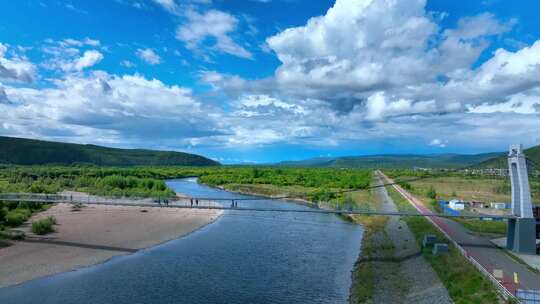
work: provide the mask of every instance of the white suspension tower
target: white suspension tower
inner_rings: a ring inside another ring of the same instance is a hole
[[[508,220],[507,243],[507,248],[519,253],[536,254],[536,220],[533,216],[530,188],[529,184],[526,157],[523,153],[522,144],[510,145],[510,151],[508,157],[509,172],[511,184],[512,200],[512,214],[517,218]]]

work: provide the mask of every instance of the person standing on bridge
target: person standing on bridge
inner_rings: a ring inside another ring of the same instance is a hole
[[[192,208],[193,206],[193,198],[190,198],[190,204]]]

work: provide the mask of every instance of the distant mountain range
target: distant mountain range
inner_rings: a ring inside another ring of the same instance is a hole
[[[188,153],[169,151],[162,151],[138,149],[121,149],[98,146],[56,142],[0,136],[0,163],[27,165],[58,164],[70,165],[73,164],[88,164],[108,166],[134,166],[138,165],[157,166],[171,165],[178,166],[210,166],[219,165],[219,163],[205,157]]]
[[[0,164],[38,165],[47,164],[61,164],[65,165],[78,164],[87,164],[109,166],[210,166],[221,165],[217,162],[199,155],[180,152],[137,149],[121,149],[90,145],[85,145],[0,136]],[[398,155],[387,154],[382,155],[332,157],[324,157],[295,161],[284,161],[273,165],[279,166],[302,167],[369,168],[410,168],[414,167],[437,168],[461,168],[465,167],[484,168],[507,168],[506,152],[495,152],[469,155],[465,154],[441,154],[419,155],[410,154]],[[540,145],[525,150],[526,156],[538,165],[540,161]]]
[[[507,158],[506,157],[507,153],[504,153],[504,155],[481,162],[477,164],[477,168],[508,168]],[[540,171],[540,146],[535,146],[524,150],[525,156],[534,163],[536,167],[535,169]]]
[[[286,161],[278,163],[279,166],[297,166],[320,167],[341,167],[364,168],[410,168],[414,167],[437,168],[456,168],[472,166],[504,155],[506,153],[498,152],[493,153],[487,153],[470,155],[462,154],[453,154],[409,155],[381,155],[359,156],[351,156],[332,158],[325,157],[321,158],[315,158],[298,161]]]

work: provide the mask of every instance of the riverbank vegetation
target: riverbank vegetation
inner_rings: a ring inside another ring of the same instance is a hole
[[[178,175],[166,170],[148,167],[134,168],[104,168],[83,166],[79,167],[45,166],[6,166],[0,169],[0,192],[58,193],[64,190],[71,190],[84,192],[96,195],[115,196],[158,197],[169,197],[174,196],[174,192],[168,188],[163,180],[165,178],[183,176],[181,171]],[[185,173],[190,173],[187,169]]]
[[[46,210],[52,206],[49,204],[14,202],[0,202],[0,247],[10,245],[9,239],[14,239],[23,238],[24,234],[18,232],[8,231],[12,228],[18,227],[25,223],[33,214]]]
[[[331,192],[336,190],[366,188],[369,184],[371,176],[371,171],[352,169],[285,168],[232,166],[228,167],[106,167],[82,166],[5,166],[0,168],[0,192],[56,193],[65,190],[79,191],[97,195],[113,196],[160,197],[169,197],[174,196],[174,192],[166,186],[163,180],[167,179],[197,176],[200,182],[212,186],[219,186],[229,190],[248,192],[265,195],[287,195],[314,201],[329,201],[344,198]]]
[[[385,229],[389,217],[383,216],[351,215],[352,219],[363,226],[364,231],[362,239],[361,251],[352,273],[352,282],[350,296],[350,303],[369,303],[372,299],[379,280],[388,273],[381,270],[377,261],[386,258],[392,259],[395,249]],[[379,210],[379,200],[375,194],[375,189],[369,189],[365,191],[359,191],[350,193],[345,196],[345,200],[353,202],[357,209],[369,211],[374,211]]]
[[[352,274],[352,283],[350,297],[350,303],[367,303],[373,296],[374,291],[377,287],[377,275],[379,270],[376,263],[370,262],[370,259],[392,258],[395,249],[385,230],[388,217],[384,216],[353,216],[354,220],[363,225],[364,231],[362,239],[361,254],[355,265]]]
[[[31,228],[32,232],[38,235],[42,235],[50,233],[55,231],[54,227],[57,223],[56,218],[52,217],[54,216],[49,216],[49,217],[32,222]]]
[[[333,202],[339,207],[346,203],[346,196],[333,193],[336,191],[350,189],[364,189],[368,187],[371,179],[371,171],[366,170],[354,169],[310,168],[285,168],[263,167],[230,167],[228,168],[221,168],[208,174],[201,175],[198,181],[213,186],[219,186],[232,191],[238,191],[256,194],[274,196],[287,196],[317,202]]]

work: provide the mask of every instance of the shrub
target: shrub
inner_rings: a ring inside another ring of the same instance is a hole
[[[4,205],[9,209],[7,210],[12,210],[18,207],[19,203],[20,202],[8,201],[10,202],[5,202]]]
[[[57,221],[55,217],[53,216],[48,216],[47,219],[53,223],[55,225],[57,225]]]
[[[44,204],[45,203],[31,202],[19,202],[18,206],[17,204],[17,209],[36,210],[40,210]]]
[[[17,213],[22,215],[27,219],[31,216],[32,212],[28,209],[24,208],[17,208],[11,211],[12,212]]]
[[[8,212],[8,209],[4,207],[0,207],[0,224],[2,221],[3,223]]]
[[[6,215],[6,224],[10,226],[18,226],[24,223],[28,218],[28,217],[25,213],[16,211],[21,209],[15,209],[11,211]]]
[[[32,222],[32,232],[38,235],[43,235],[49,233],[54,232],[54,225],[56,221],[57,220],[53,218],[55,217],[48,217],[50,218],[43,219],[36,221]]]
[[[413,189],[412,185],[410,183],[404,182],[399,182],[398,184],[404,189],[410,191],[414,190]]]
[[[431,199],[436,199],[437,195],[437,194],[434,188],[432,187],[434,186],[430,186],[429,190],[427,192],[427,197]]]
[[[443,211],[441,206],[437,200],[436,199],[432,199],[431,201],[430,199],[430,203],[434,210],[438,213],[442,213]]]
[[[42,184],[37,182],[33,182],[35,183],[32,183],[28,190],[31,193],[46,193],[47,191],[45,185]]]

